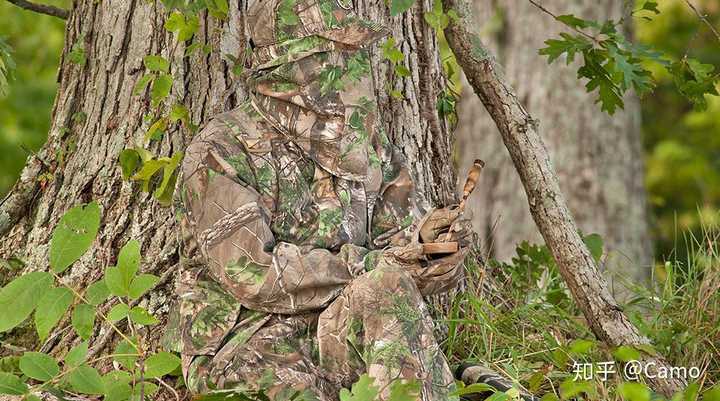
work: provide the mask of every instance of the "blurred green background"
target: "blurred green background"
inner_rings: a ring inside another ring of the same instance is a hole
[[[654,93],[643,100],[643,140],[646,162],[646,183],[649,194],[653,232],[658,260],[684,256],[686,252],[682,233],[688,230],[699,234],[702,226],[715,226],[720,222],[720,98],[710,98],[708,110],[699,113],[677,92],[670,77],[658,70],[656,74],[658,87]],[[13,56],[17,64],[15,80],[11,82],[9,95],[0,99],[0,196],[6,193],[15,181],[29,152],[38,150],[46,139],[56,87],[56,73],[63,42],[64,22],[58,19],[25,11],[0,0],[0,35],[14,50]],[[660,4],[661,14],[650,22],[637,18],[637,40],[651,45],[675,58],[688,55],[720,68],[720,44],[713,34],[681,0],[662,0]],[[709,21],[715,26],[720,25],[720,0],[695,0],[695,4],[709,14]],[[45,0],[45,3],[68,7],[70,0]]]

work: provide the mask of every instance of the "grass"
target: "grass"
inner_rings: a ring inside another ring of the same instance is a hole
[[[447,321],[450,333],[444,345],[451,362],[476,361],[490,366],[537,395],[544,395],[543,400],[570,399],[622,400],[641,401],[662,398],[650,392],[644,385],[622,381],[621,371],[624,360],[633,359],[643,351],[631,348],[611,349],[595,340],[578,308],[574,303],[546,247],[524,243],[517,247],[517,256],[508,263],[490,261],[487,268],[468,262],[469,286],[466,292],[456,298]],[[702,237],[685,236],[686,245],[692,250],[686,260],[671,260],[657,266],[652,287],[630,286],[631,296],[623,308],[641,332],[651,340],[654,350],[665,356],[673,367],[700,367],[702,373],[683,395],[678,395],[672,400],[720,400],[720,242],[720,230],[705,228]],[[613,361],[616,372],[605,381],[596,375],[592,381],[575,381],[574,362],[594,364]],[[595,236],[585,239],[599,259],[598,245],[600,239]]]

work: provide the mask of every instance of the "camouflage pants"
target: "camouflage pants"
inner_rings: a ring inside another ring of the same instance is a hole
[[[448,395],[454,390],[454,381],[446,360],[433,335],[432,324],[420,292],[410,274],[401,268],[386,265],[366,273],[353,280],[329,306],[318,315],[292,316],[275,315],[261,328],[248,338],[230,338],[215,356],[194,356],[192,360],[186,360],[188,386],[193,392],[202,393],[226,390],[251,396],[262,393],[272,400],[337,400],[340,388],[349,386],[363,373],[368,373],[375,381],[375,386],[384,390],[380,398],[387,399],[390,389],[389,383],[395,380],[418,380],[422,385],[422,401],[435,401],[457,399]]]

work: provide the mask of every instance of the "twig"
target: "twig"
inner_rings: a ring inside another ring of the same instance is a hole
[[[8,2],[26,10],[32,11],[38,13],[53,16],[62,19],[66,20],[69,15],[69,11],[65,9],[49,5],[33,3],[29,1],[23,0],[6,0]]]
[[[719,41],[720,41],[720,33],[710,22],[707,18],[707,15],[703,14],[701,14],[699,10],[688,0],[685,0],[685,3],[690,7],[700,20],[706,24],[710,29]]]
[[[558,16],[552,12],[550,11],[540,4],[533,0],[528,0],[531,4],[543,12],[553,17],[554,19],[559,21]],[[594,42],[598,42],[597,38],[575,27],[569,27],[573,30],[578,33],[587,37],[593,41]]]

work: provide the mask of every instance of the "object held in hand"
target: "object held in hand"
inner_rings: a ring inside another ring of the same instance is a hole
[[[440,242],[426,243],[422,244],[423,246],[423,254],[443,254],[454,253],[459,250],[459,246],[458,242]]]
[[[423,254],[445,254],[457,252],[459,249],[459,242],[449,240],[454,237],[451,232],[454,224],[451,222],[447,232],[438,232],[432,220],[428,221],[426,219],[426,223],[430,222],[430,224],[421,228],[421,237],[428,238],[435,238],[436,242],[423,243]],[[468,174],[466,181],[463,188],[463,194],[462,199],[459,205],[455,207],[448,207],[444,216],[439,217],[438,221],[451,220],[455,221],[464,211],[465,203],[475,188],[484,164],[482,160],[476,159]]]
[[[475,159],[473,165],[468,173],[463,189],[463,196],[459,206],[460,210],[464,210],[465,204],[467,200],[476,187],[480,174],[485,164],[481,159]]]

